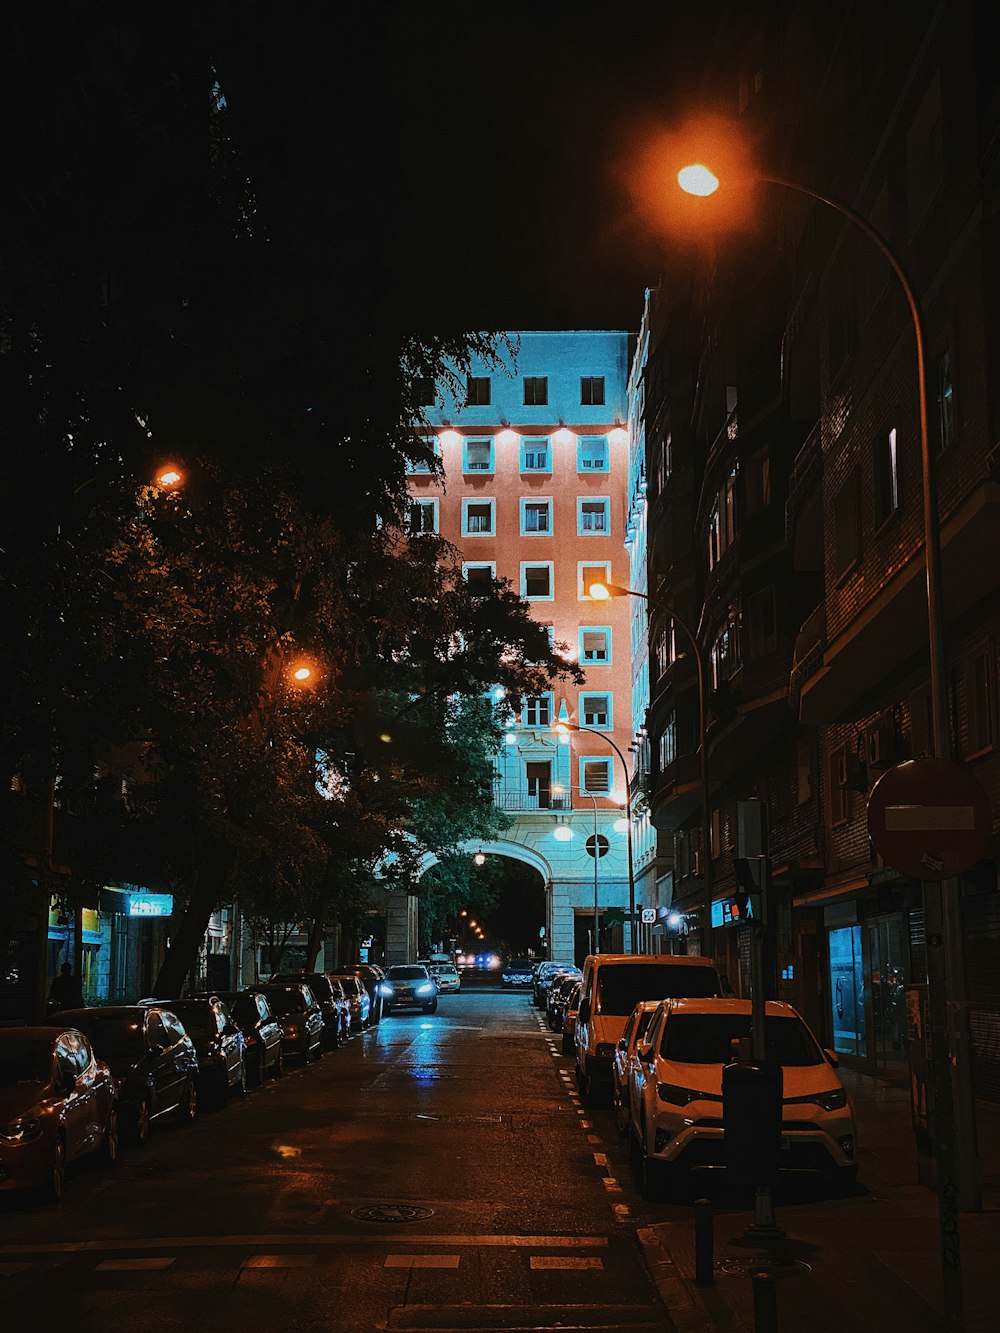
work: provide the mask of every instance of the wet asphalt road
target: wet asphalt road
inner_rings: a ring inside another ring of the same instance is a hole
[[[244,1326],[365,1333],[382,1330],[602,1328],[665,1329],[670,1327],[643,1264],[635,1227],[685,1214],[684,1204],[643,1204],[608,1110],[585,1112],[576,1101],[570,1063],[525,994],[484,991],[442,996],[435,1016],[396,1014],[342,1048],[180,1128],[164,1126],[143,1149],[124,1150],[114,1168],[87,1165],[71,1173],[62,1207],[31,1206],[0,1195],[0,1301],[29,1330],[64,1322],[79,1329],[238,1329]]]

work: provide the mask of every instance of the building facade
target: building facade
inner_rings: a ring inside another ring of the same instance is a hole
[[[618,331],[529,331],[510,336],[511,349],[499,365],[476,363],[459,393],[440,384],[424,411],[441,463],[441,476],[414,471],[410,478],[410,532],[435,532],[462,551],[465,578],[481,587],[505,579],[528,603],[561,654],[583,667],[586,682],[510,702],[508,732],[496,765],[496,801],[514,822],[503,841],[483,849],[523,860],[538,869],[547,887],[546,951],[555,959],[581,958],[595,946],[595,924],[603,949],[627,942],[628,929],[621,919],[629,904],[627,793],[632,796],[633,740],[631,623],[628,604],[620,600],[596,601],[587,591],[595,583],[626,585],[631,573],[625,544],[631,521],[630,476],[635,464],[628,428],[629,335]],[[568,735],[554,730],[559,722],[570,725]]]

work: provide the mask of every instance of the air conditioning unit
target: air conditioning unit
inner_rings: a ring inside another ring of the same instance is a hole
[[[892,766],[895,761],[896,740],[894,723],[890,714],[867,728],[864,735],[865,760],[869,768],[885,769]]]

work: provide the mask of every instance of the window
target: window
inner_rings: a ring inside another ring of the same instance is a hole
[[[494,469],[493,454],[493,444],[491,439],[466,439],[464,442],[463,473],[492,473]]]
[[[738,613],[731,611],[729,620],[712,647],[710,663],[713,689],[717,689],[734,675],[741,665],[741,658]]]
[[[578,440],[578,472],[609,472],[609,455],[606,437],[600,437],[580,436]]]
[[[521,499],[521,534],[552,535],[552,502],[550,498],[535,500]]]
[[[492,592],[495,579],[495,563],[491,562],[465,563],[462,568],[471,593],[479,595],[488,595]]]
[[[938,453],[943,452],[951,444],[954,437],[955,416],[954,395],[951,366],[950,352],[946,350],[936,362],[936,393],[938,430],[937,437]]]
[[[589,588],[595,583],[609,584],[611,580],[611,567],[610,562],[579,562],[578,567],[578,598],[590,599]]]
[[[537,728],[546,728],[551,726],[553,713],[553,693],[544,693],[539,695],[525,697],[523,712],[523,726]]]
[[[834,574],[839,577],[847,573],[861,557],[860,508],[859,498],[860,484],[859,470],[854,468],[838,491],[834,501]]]
[[[718,562],[721,552],[719,501],[715,500],[709,513],[707,555],[709,571],[713,570]]]
[[[407,459],[406,469],[408,474],[419,474],[426,475],[431,472],[431,465],[429,459],[412,457]],[[440,445],[434,437],[430,439],[421,439],[417,442],[423,445],[429,454],[433,453],[434,457],[440,457]]]
[[[763,451],[752,458],[744,467],[744,488],[745,510],[747,517],[755,514],[770,504],[771,500],[770,483],[770,463],[768,451]]]
[[[491,401],[491,382],[489,377],[467,376],[466,406],[489,406]]]
[[[603,405],[605,401],[605,382],[604,377],[581,377],[581,405]]]
[[[548,377],[525,377],[523,381],[524,395],[524,405],[531,406],[543,406],[548,404]]]
[[[672,710],[667,715],[659,742],[659,765],[661,772],[675,761],[677,755],[676,712]]]
[[[595,794],[609,794],[612,789],[612,762],[610,758],[580,758],[580,780],[579,785],[584,792]]]
[[[477,500],[466,499],[462,500],[462,534],[470,536],[478,535],[491,536],[495,534],[494,506],[495,502],[491,499]]]
[[[748,635],[748,653],[751,660],[755,659],[773,651],[777,645],[776,613],[774,587],[767,587],[751,595],[747,600],[746,612]]]
[[[578,497],[578,535],[590,534],[609,535],[610,531],[610,497],[587,498]]]
[[[579,633],[579,653],[580,661],[585,664],[609,664],[611,660],[611,627],[595,627],[581,626]]]
[[[662,494],[666,490],[666,485],[672,474],[673,466],[672,437],[668,434],[664,440],[658,453],[656,465],[656,479],[658,493]]]
[[[423,376],[414,378],[413,385],[414,400],[417,406],[433,406],[435,402],[435,383],[433,377]]]
[[[612,729],[612,696],[606,693],[596,694],[580,694],[580,707],[581,725],[601,729]]]
[[[438,533],[438,501],[435,499],[410,501],[409,508],[408,532],[412,536]]]
[[[523,437],[521,443],[521,472],[551,472],[551,461],[549,441],[548,437]]]
[[[899,509],[899,497],[897,443],[897,429],[893,427],[879,434],[874,445],[873,467],[875,495],[875,522],[877,527],[888,521]]]
[[[828,762],[829,769],[830,811],[831,828],[847,822],[849,812],[847,786],[847,750],[844,745],[831,752]]]
[[[521,563],[521,595],[528,600],[553,600],[553,567],[552,562],[536,563]]]
[[[972,656],[966,665],[965,680],[967,737],[967,754],[973,755],[991,748],[994,742],[995,656],[991,646],[985,646]]]

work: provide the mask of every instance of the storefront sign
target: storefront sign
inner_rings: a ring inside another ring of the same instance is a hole
[[[128,898],[128,917],[155,918],[153,917],[169,917],[173,910],[173,896],[166,894],[144,893],[129,893]]]

